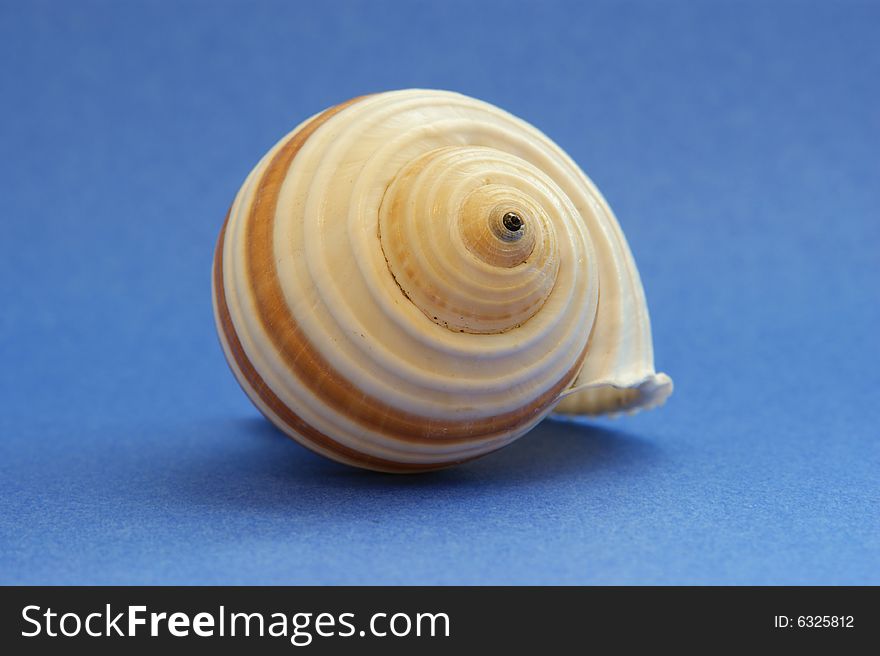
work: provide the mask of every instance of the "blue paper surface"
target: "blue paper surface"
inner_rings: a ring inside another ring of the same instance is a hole
[[[245,2],[77,2],[3,2],[0,11],[0,154],[2,205],[0,249],[0,583],[736,583],[880,583],[880,47],[880,4],[852,2],[739,3]],[[578,424],[548,421],[513,446],[476,462],[432,475],[395,477],[354,470],[321,459],[279,434],[258,415],[230,375],[215,337],[210,300],[211,253],[226,210],[245,175],[267,149],[303,118],[357,94],[413,86],[452,89],[490,101],[532,122],[567,150],[601,188],[619,217],[639,265],[652,315],[658,369],[674,376],[676,392],[664,408],[630,418]]]

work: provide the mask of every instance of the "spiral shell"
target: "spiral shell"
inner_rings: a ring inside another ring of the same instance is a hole
[[[673,389],[669,377],[654,372],[649,319],[639,275],[617,221],[597,189],[564,152],[534,127],[489,104],[448,91],[406,90],[355,98],[308,119],[272,148],[249,175],[229,211],[215,252],[213,290],[215,315],[222,347],[236,378],[256,406],[280,429],[314,451],[345,463],[383,471],[402,472],[435,469],[482,456],[521,436],[552,411],[592,415],[636,410],[661,404]]]

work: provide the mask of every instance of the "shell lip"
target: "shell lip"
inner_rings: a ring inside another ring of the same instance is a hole
[[[667,374],[651,372],[631,380],[620,379],[597,381],[588,384],[571,387],[560,394],[559,402],[572,395],[584,391],[613,389],[621,392],[613,407],[601,406],[587,410],[560,411],[554,410],[551,416],[603,416],[617,417],[624,413],[630,415],[662,406],[671,395],[674,389],[673,381]]]

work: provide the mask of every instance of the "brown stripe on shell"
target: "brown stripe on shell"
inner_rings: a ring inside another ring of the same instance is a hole
[[[261,201],[252,205],[246,218],[246,267],[259,319],[287,368],[335,411],[352,419],[363,426],[397,440],[408,443],[431,444],[469,443],[475,438],[488,438],[501,435],[523,426],[553,403],[561,391],[577,376],[587,351],[586,346],[570,370],[549,390],[529,405],[511,412],[478,421],[455,421],[441,422],[402,411],[358,389],[338,372],[316,351],[299,326],[285,303],[275,264],[272,240],[273,226],[280,187],[295,156],[318,127],[341,110],[360,99],[356,98],[326,111],[314,119],[290,138],[275,155],[262,174],[256,194]],[[294,431],[324,448],[338,453],[344,458],[375,468],[396,471],[441,468],[455,463],[427,465],[386,461],[357,452],[336,442],[305,422],[276,396],[251,365],[235,333],[225,302],[222,280],[222,232],[215,274],[221,323],[234,359],[256,395]]]
[[[298,442],[321,455],[328,455],[317,448],[322,448],[339,461],[349,464],[391,473],[413,473],[449,467],[466,461],[471,458],[460,459],[453,462],[434,464],[413,464],[387,460],[361,453],[339,443],[312,427],[278,398],[255,369],[245,353],[233,326],[226,299],[223,278],[223,248],[229,215],[227,215],[216,246],[213,274],[216,306],[219,323],[228,348],[244,380],[240,380],[233,367],[233,373],[242,388],[248,396],[255,395],[268,407],[283,424],[280,429],[288,428],[299,436]],[[276,418],[264,413],[267,419],[273,424],[277,423]]]

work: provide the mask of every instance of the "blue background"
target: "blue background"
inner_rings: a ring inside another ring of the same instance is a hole
[[[0,11],[0,222],[0,583],[880,583],[880,165],[880,10],[877,3],[533,3],[443,2],[175,3],[4,2]],[[456,469],[417,477],[377,475],[326,462],[285,438],[259,417],[230,375],[215,337],[210,300],[211,254],[225,211],[243,178],[266,149],[304,117],[357,94],[412,86],[450,88],[493,102],[534,123],[569,151],[601,188],[620,217],[641,271],[652,314],[658,367],[674,377],[677,391],[665,408],[631,418],[577,424],[549,421],[503,452]]]

